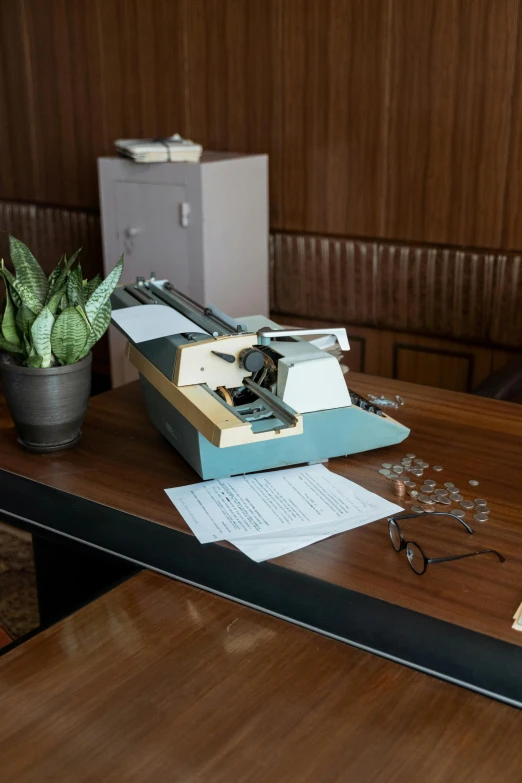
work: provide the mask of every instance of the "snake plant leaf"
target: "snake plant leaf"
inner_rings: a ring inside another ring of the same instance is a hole
[[[8,285],[6,285],[6,303],[1,326],[3,338],[7,341],[14,345],[20,346],[21,343],[16,326],[16,313],[12,301]]]
[[[11,296],[12,301],[15,307],[18,308],[22,307],[22,301],[20,296],[10,284],[5,279],[5,288],[9,288],[9,292]]]
[[[89,281],[84,281],[84,300],[86,301],[90,298],[92,294],[98,287],[102,283],[102,278],[100,274],[98,274]]]
[[[65,309],[68,305],[65,294],[65,286],[63,286],[59,289],[54,291],[48,301],[47,306],[52,313],[55,317],[59,309]],[[65,299],[64,303],[62,303],[62,299]]]
[[[98,312],[109,299],[112,292],[116,286],[121,276],[123,268],[123,254],[116,265],[103,282],[99,285],[86,302],[85,311],[92,326]]]
[[[100,309],[91,323],[91,329],[84,349],[81,354],[80,358],[85,358],[95,344],[102,336],[106,331],[110,323],[112,310],[110,300],[107,300],[103,306]]]
[[[68,307],[61,313],[55,321],[51,334],[51,342],[52,352],[59,361],[63,364],[73,364],[79,359],[84,349],[89,333],[89,328],[84,318],[76,308]]]
[[[47,277],[34,257],[29,249],[24,243],[12,236],[9,236],[9,243],[11,259],[16,273],[16,277],[19,283],[32,294],[42,307],[46,299],[49,287]]]
[[[49,299],[55,287],[57,281],[62,271],[62,264],[64,260],[65,256],[63,254],[58,263],[51,274],[50,274],[48,279],[49,289],[47,298]]]
[[[53,284],[52,290],[49,288],[49,293],[47,299],[47,303],[50,299],[50,297],[54,292],[63,287],[67,280],[69,270],[70,270],[76,259],[81,250],[81,247],[77,251],[76,250],[68,261],[64,254],[64,265],[60,272],[56,277]]]
[[[36,354],[35,354],[28,357],[25,362],[25,365],[35,368],[40,368],[44,366],[42,357]]]
[[[85,305],[84,293],[84,289],[81,270],[81,266],[79,265],[69,273],[67,284],[67,297],[71,306],[75,306],[80,305],[83,309]]]
[[[18,355],[25,355],[25,352],[20,345],[16,345],[1,337],[0,338],[0,351],[6,351],[13,354]]]
[[[32,324],[31,331],[33,344],[36,354],[42,358],[41,368],[46,368],[51,366],[52,362],[51,333],[55,320],[54,316],[47,306],[45,306]]]
[[[43,305],[39,300],[21,281],[14,277],[11,273],[5,266],[2,259],[1,266],[1,270],[4,277],[19,295],[23,304],[24,304],[37,315],[42,309]]]
[[[25,305],[22,305],[18,310],[16,317],[16,323],[19,333],[26,336],[30,335],[31,327],[33,323],[37,316]]]

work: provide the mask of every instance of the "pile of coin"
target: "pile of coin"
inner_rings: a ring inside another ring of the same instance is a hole
[[[450,481],[444,482],[443,486],[437,486],[437,480],[430,478],[425,478],[423,473],[431,467],[428,463],[413,453],[408,453],[400,460],[400,464],[394,464],[390,462],[382,463],[378,472],[392,482],[392,493],[405,503],[413,503],[411,510],[417,513],[433,513],[437,506],[461,518],[465,517],[465,511],[473,512],[473,518],[479,522],[488,522],[490,510],[486,500],[482,498],[466,499],[461,489]],[[480,483],[475,479],[470,479],[468,483],[469,487],[476,488]],[[437,474],[444,470],[441,465],[433,465],[432,470]]]

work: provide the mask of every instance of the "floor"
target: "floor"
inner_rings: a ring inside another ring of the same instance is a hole
[[[39,623],[36,581],[31,540],[30,536],[25,534],[13,533],[13,529],[0,522],[0,627],[4,632],[0,637],[0,647],[13,639],[17,639],[35,628]]]

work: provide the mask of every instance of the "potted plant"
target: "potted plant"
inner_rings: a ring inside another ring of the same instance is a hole
[[[11,236],[8,243],[15,276],[1,263],[0,274],[5,284],[5,301],[0,326],[0,376],[7,403],[18,432],[20,444],[31,451],[52,452],[70,448],[79,441],[90,394],[92,348],[109,326],[111,314],[110,295],[120,279],[123,267],[123,255],[104,281],[99,274],[90,281],[83,279],[77,251],[68,260],[64,255],[48,278],[28,248],[20,241]]]

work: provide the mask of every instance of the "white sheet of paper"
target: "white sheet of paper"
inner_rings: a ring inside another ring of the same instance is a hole
[[[159,338],[187,332],[194,332],[207,333],[206,331],[186,317],[169,306],[157,305],[140,305],[116,310],[112,312],[112,319],[134,343],[138,343]]]
[[[350,481],[329,471],[322,464],[209,481],[185,487],[164,490],[201,543],[226,539],[235,543],[239,539],[282,532],[296,536],[331,535],[334,523],[344,522],[344,529],[348,529],[360,519],[375,520],[395,511],[398,507]],[[319,523],[332,523],[328,525],[317,527]]]

